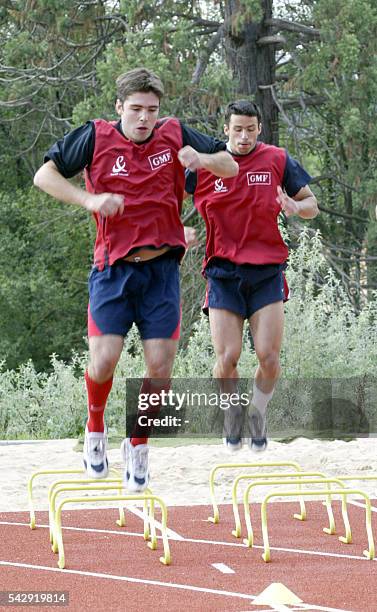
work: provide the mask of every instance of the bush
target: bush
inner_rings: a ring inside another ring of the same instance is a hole
[[[326,431],[352,427],[365,433],[377,424],[377,410],[375,406],[375,380],[377,373],[377,297],[375,293],[357,316],[351,303],[323,257],[319,233],[311,236],[305,229],[300,236],[298,247],[291,254],[287,276],[292,294],[286,308],[285,335],[281,355],[283,373],[269,411],[270,430],[281,433]],[[0,435],[4,438],[35,438],[75,436],[83,432],[86,414],[86,393],[82,375],[86,366],[87,354],[74,354],[68,365],[52,355],[50,373],[38,373],[30,361],[15,370],[2,369],[0,373]],[[144,373],[143,350],[134,327],[128,336],[125,349],[118,365],[107,409],[106,416],[110,432],[124,430],[124,417],[126,404],[125,389],[127,378],[142,378]],[[214,363],[214,355],[207,318],[202,315],[195,325],[186,348],[179,351],[175,362],[173,377],[189,379],[211,377]],[[241,377],[251,379],[258,363],[245,325],[244,344],[238,370]]]

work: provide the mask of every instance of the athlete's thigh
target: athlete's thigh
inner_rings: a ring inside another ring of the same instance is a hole
[[[95,365],[109,364],[113,364],[115,367],[121,355],[124,343],[124,339],[123,336],[112,334],[107,334],[103,335],[98,335],[89,337],[89,355],[91,364]]]
[[[281,347],[283,337],[284,325],[284,308],[283,301],[279,301],[267,305],[255,312],[249,319],[250,330],[253,338],[256,354],[260,353],[279,352]]]
[[[230,352],[238,358],[241,353],[242,347],[242,340],[244,320],[240,315],[226,309],[214,308],[209,308],[209,317],[212,340],[216,356],[223,354],[226,352]]]
[[[151,339],[147,339],[142,341],[144,353],[144,357],[147,371],[146,373],[147,377],[162,378],[170,377],[174,361],[178,347],[178,340],[162,338],[155,338]]]

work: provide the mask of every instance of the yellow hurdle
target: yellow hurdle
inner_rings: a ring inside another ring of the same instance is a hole
[[[95,483],[83,486],[73,486],[69,484],[59,488],[57,487],[51,492],[50,505],[50,540],[52,544],[52,551],[57,554],[58,550],[55,528],[56,504],[57,496],[61,493],[75,491],[104,491],[118,489],[118,502],[122,501],[123,482],[119,480],[112,485],[102,484],[97,481]],[[155,526],[154,505],[152,501],[148,511],[148,502],[144,500],[144,530],[143,535],[145,540],[151,539],[150,546],[153,550],[157,547],[157,542]],[[124,526],[125,521],[118,520],[116,525]],[[144,492],[149,495],[153,495],[149,488]],[[90,501],[96,501],[98,497],[90,497]]]
[[[82,474],[84,473],[83,469],[62,469],[60,470],[42,470],[32,473],[28,481],[27,487],[28,495],[29,508],[30,518],[30,528],[35,530],[36,526],[36,521],[34,508],[33,493],[33,485],[36,478],[40,476],[62,474]]]
[[[49,514],[50,542],[53,543],[54,522],[55,514],[55,502],[56,498],[55,491],[59,493],[65,491],[68,484],[68,491],[70,486],[75,485],[79,487],[77,490],[91,490],[86,485],[95,485],[101,489],[105,486],[114,483],[114,488],[117,488],[120,496],[122,493],[123,487],[123,483],[121,479],[113,479],[108,478],[100,480],[94,479],[70,479],[54,481],[50,486],[48,492]],[[119,504],[119,519],[115,522],[120,526],[125,526],[125,518],[123,506]]]
[[[341,481],[344,482],[352,480],[369,481],[373,480],[377,480],[377,474],[373,474],[369,475],[336,475],[336,478]],[[328,502],[323,502],[324,506]]]
[[[248,485],[244,493],[244,507],[245,521],[247,528],[247,537],[243,542],[249,547],[253,547],[253,532],[251,522],[249,496],[252,489],[258,486],[295,485],[299,484],[296,480],[286,479],[288,480],[280,479],[278,480],[268,480],[260,482],[255,482]],[[327,499],[331,491],[329,484],[337,484],[346,491],[345,485],[342,482],[335,478],[313,478],[309,480],[301,479],[300,482],[301,485],[306,484],[327,484]],[[346,496],[343,494],[342,501],[342,515],[345,528],[345,536],[338,538],[345,543],[351,543],[352,539],[351,530],[348,517],[346,501]],[[330,524],[328,528],[323,528],[323,531],[331,535],[335,533],[335,523],[333,520],[332,510],[329,516],[330,520]],[[305,492],[300,489],[300,496]],[[296,491],[296,497],[298,492]],[[284,491],[281,492],[283,495]]]
[[[283,472],[275,473],[247,474],[242,474],[236,477],[232,486],[232,504],[235,523],[235,528],[231,533],[237,538],[241,538],[241,522],[238,507],[238,500],[237,496],[238,492],[238,486],[242,480],[263,479],[279,479],[296,478],[298,479],[310,477],[317,477],[326,478],[326,474],[319,472],[303,472],[289,473]],[[327,508],[331,533],[335,533],[335,522],[331,505],[331,495],[325,504]],[[306,513],[303,517],[302,508],[300,514],[294,514],[293,517],[301,521],[306,520]],[[299,490],[301,487],[300,482],[298,482]]]
[[[349,495],[358,495],[364,498],[366,503],[366,527],[369,549],[362,552],[369,560],[373,560],[375,555],[375,549],[371,521],[371,504],[369,496],[363,491],[356,489],[331,489],[331,495],[341,495],[342,497]],[[270,499],[277,496],[290,497],[297,496],[297,491],[290,490],[291,491],[272,492],[265,497],[262,503],[261,510],[262,528],[264,551],[262,557],[265,562],[270,562],[271,557],[268,534],[267,515],[267,505]],[[314,496],[323,495],[328,496],[328,490],[309,491],[302,491],[300,495],[316,497]]]
[[[218,524],[220,519],[219,512],[215,496],[215,478],[216,472],[220,470],[244,468],[274,467],[290,467],[299,472],[303,470],[297,462],[288,461],[290,462],[269,462],[247,463],[224,463],[216,465],[210,472],[209,481],[210,494],[213,508],[213,516],[208,517],[208,521]],[[300,505],[301,511],[300,516],[300,520],[305,520],[306,516],[304,501],[300,499]]]
[[[96,501],[100,502],[121,501],[143,501],[149,503],[154,513],[154,504],[157,503],[161,506],[162,517],[161,521],[162,529],[161,529],[164,553],[160,560],[164,565],[170,565],[171,561],[170,551],[167,534],[167,509],[165,504],[161,498],[150,494],[146,495],[141,494],[137,495],[128,495],[85,497],[76,497],[64,499],[58,506],[55,515],[55,528],[57,552],[59,552],[58,567],[63,570],[65,566],[65,557],[62,533],[62,521],[61,517],[63,507],[69,503],[86,503]],[[157,546],[157,538],[152,536],[152,540],[149,544],[150,548],[155,549]]]
[[[40,470],[32,473],[28,481],[27,487],[29,507],[30,521],[30,528],[35,530],[36,526],[36,521],[34,508],[33,493],[33,487],[34,481],[37,477],[49,475],[61,475],[72,474],[77,475],[79,474],[86,475],[86,472],[83,468],[77,469],[70,468],[72,469],[44,470]],[[113,473],[116,477],[120,478],[121,476],[118,470],[110,467],[109,474]]]

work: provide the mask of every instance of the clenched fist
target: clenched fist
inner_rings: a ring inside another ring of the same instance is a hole
[[[178,154],[178,158],[181,164],[186,168],[192,171],[198,170],[201,166],[201,155],[194,149],[188,145],[179,150]]]
[[[89,211],[98,213],[105,217],[112,217],[118,214],[122,214],[124,209],[124,196],[117,194],[103,193],[101,194],[90,194],[85,202],[85,208]]]

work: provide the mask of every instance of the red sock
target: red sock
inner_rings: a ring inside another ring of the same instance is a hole
[[[147,444],[149,438],[147,437],[142,438],[138,437],[132,437],[130,441],[133,446],[136,446],[140,444]]]
[[[86,371],[84,376],[86,382],[88,401],[88,417],[87,426],[89,432],[104,432],[104,413],[108,396],[112,387],[113,377],[103,383],[98,383],[91,379]]]

